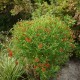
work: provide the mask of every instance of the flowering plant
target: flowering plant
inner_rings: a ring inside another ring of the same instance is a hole
[[[59,19],[61,18],[50,16],[46,15],[39,18],[37,18],[31,21],[24,21],[18,22],[15,26],[14,24],[14,29],[12,31],[13,36],[12,39],[11,43],[11,47],[13,50],[15,54],[15,55],[20,56],[27,57],[30,67],[28,67],[32,70],[33,70],[34,77],[36,78],[36,74],[37,75],[41,76],[39,78],[42,80],[44,79],[45,80],[49,78],[54,74],[60,69],[60,65],[64,64],[69,58],[71,50],[75,47],[73,43],[74,42],[72,37],[73,35],[71,30],[64,22]]]
[[[13,53],[12,50],[8,49],[8,52],[5,48],[2,52],[1,50],[0,59],[0,80],[18,80],[19,77],[21,77],[21,75],[25,72],[21,69],[23,69],[23,65],[21,64],[20,63],[18,59],[17,61],[17,59],[13,57]]]

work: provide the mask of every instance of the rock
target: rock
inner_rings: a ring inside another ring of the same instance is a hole
[[[57,78],[57,80],[80,80],[80,62],[78,61],[69,61],[66,65],[66,66],[62,68],[63,69],[59,72],[58,76],[59,75]]]

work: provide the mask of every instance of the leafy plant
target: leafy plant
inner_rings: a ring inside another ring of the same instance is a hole
[[[65,15],[63,19],[64,21],[70,28],[73,27],[74,24],[75,26],[76,20],[71,17],[72,16],[67,15],[66,16]]]
[[[64,17],[66,15],[72,16],[72,18],[75,14],[77,10],[78,11],[79,10],[79,6],[76,6],[80,4],[78,1],[79,0],[75,1],[77,0],[51,0],[51,4],[46,3],[48,2],[43,2],[43,4],[36,5],[39,7],[32,13],[34,14],[32,14],[34,18],[37,17],[47,14],[51,14],[52,15]]]
[[[26,57],[29,63],[29,69],[34,78],[36,78],[36,75],[40,76],[39,78],[42,80],[44,79],[45,80],[50,78],[54,74],[55,77],[55,73],[60,69],[60,65],[64,64],[69,58],[71,50],[75,47],[73,43],[74,42],[72,37],[73,35],[71,29],[62,21],[61,21],[59,17],[55,17],[47,15],[46,15],[44,16],[43,16],[39,18],[37,18],[31,21],[23,21],[19,22],[15,25],[14,26],[13,30],[12,31],[12,35],[13,35],[12,39],[11,44],[9,47],[14,51],[15,55],[19,56]]]
[[[18,78],[22,75],[24,71],[23,70],[23,65],[21,64],[20,63],[19,59],[14,58],[13,55],[12,51],[9,49],[8,48],[8,52],[5,48],[2,52],[1,50],[0,59],[0,80],[18,80]]]
[[[80,44],[78,43],[77,42],[75,50],[75,54],[78,59],[80,59]]]

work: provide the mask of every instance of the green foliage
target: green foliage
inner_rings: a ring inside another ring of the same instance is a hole
[[[52,74],[56,75],[55,74],[60,68],[60,66],[58,66],[63,64],[69,59],[70,53],[75,46],[74,47],[73,41],[74,43],[72,36],[72,32],[70,28],[62,21],[61,22],[60,18],[46,15],[44,16],[43,16],[39,18],[37,18],[31,21],[25,21],[19,22],[15,25],[14,26],[12,33],[13,36],[12,39],[10,47],[14,52],[16,54],[14,55],[26,57],[28,59],[29,65],[32,67],[28,67],[33,70],[35,74],[33,75],[40,74],[39,77],[40,75],[41,80],[45,80],[52,76],[54,75]]]
[[[31,17],[31,13],[33,9],[32,6],[32,4],[30,0],[0,0],[0,31],[3,30],[9,30],[12,26],[13,28],[13,24],[17,22],[18,20],[23,19],[29,19]]]
[[[63,16],[67,15],[72,16],[74,16],[75,12],[78,10],[79,6],[76,5],[79,5],[79,2],[74,0],[56,0],[58,1],[53,1],[50,6],[48,3],[44,2],[43,4],[39,4],[37,9],[32,13],[34,14],[32,14],[34,18],[37,17],[39,17],[43,15],[48,14],[59,16],[63,17]]]
[[[75,13],[77,9],[79,12],[80,6],[79,8],[80,2],[79,0],[75,1],[77,0],[34,0],[32,3],[32,0],[11,0],[13,1],[9,0],[5,0],[3,1],[1,0],[0,2],[0,6],[1,10],[0,8],[0,13],[4,14],[3,13],[7,15],[0,16],[1,29],[0,27],[0,29],[3,30],[8,28],[13,25],[13,20],[10,19],[12,14],[12,16],[19,15],[19,17],[16,16],[17,19],[21,18],[22,19],[31,19],[32,14],[33,16],[33,18],[40,17],[42,15],[48,14],[53,15],[60,16],[62,17],[67,14],[73,16]],[[47,3],[50,2],[50,4]],[[37,4],[39,5],[36,5]],[[9,22],[10,21],[12,22]]]
[[[23,18],[25,19],[30,17],[31,12],[32,14],[33,9],[32,4],[30,0],[14,0],[13,4],[14,4],[13,10],[12,8],[11,11],[10,11],[13,16],[17,15],[17,14],[21,13]]]
[[[10,51],[8,54],[8,51],[4,49],[5,50],[1,51],[0,56],[0,80],[18,80],[18,78],[22,75],[24,71],[21,69],[23,69],[23,65],[21,64],[20,64],[19,60],[15,59],[17,58],[12,57],[12,53]]]
[[[49,3],[45,2],[42,4],[37,4],[38,8],[37,6],[37,10],[36,8],[35,10],[32,14],[32,18],[34,19],[35,18],[43,16],[41,15],[51,14],[52,15],[53,10],[53,6],[52,5],[48,5],[48,4]]]
[[[0,0],[0,11],[5,9],[6,8],[6,4],[9,3],[10,0]]]
[[[34,20],[28,21],[22,21],[17,23],[12,30],[12,36],[13,36],[9,44],[10,45],[6,44],[4,46],[8,45],[7,46],[7,48],[10,48],[8,54],[7,50],[1,52],[0,65],[0,80],[16,80],[22,75],[23,71],[26,71],[27,77],[28,78],[32,80],[37,78],[37,76],[39,76],[41,80],[46,80],[50,78],[52,76],[56,76],[56,74],[59,70],[60,69],[60,65],[63,65],[69,58],[70,55],[71,57],[71,53],[74,48],[76,49],[76,56],[79,58],[80,58],[80,47],[78,43],[76,48],[75,47],[73,38],[74,36],[70,28],[74,25],[80,22],[79,19],[79,15],[75,18],[76,20],[75,21],[72,17],[76,14],[74,13],[79,12],[80,8],[80,0],[34,0],[34,3],[31,2],[31,0],[3,0],[5,1],[0,1],[0,9],[1,13],[6,13],[6,15],[1,14],[0,19],[1,19],[0,22],[1,27],[0,30],[7,30],[7,28],[10,28],[14,21],[14,18],[13,20],[10,18],[16,16],[14,15],[19,15],[21,19],[29,19],[31,16],[32,13],[32,19]],[[0,48],[2,51],[3,46],[3,44],[0,44]],[[6,38],[1,35],[0,34],[1,39],[5,39]],[[25,70],[23,70],[23,69],[23,64],[25,68]],[[16,59],[19,63],[19,65],[16,61]],[[25,62],[24,60],[25,58]],[[14,63],[16,62],[16,64]],[[48,3],[49,2],[51,3]],[[9,13],[10,12],[12,13]],[[50,15],[52,16],[49,16]],[[9,22],[10,21],[12,22]],[[10,24],[7,24],[8,23]],[[4,53],[6,54],[3,54]]]
[[[75,50],[75,54],[78,59],[80,59],[80,44],[78,43],[77,42]]]
[[[0,42],[1,42],[5,41],[6,37],[5,35],[4,37],[4,35],[0,33]]]
[[[33,0],[37,3],[41,3],[45,0]]]
[[[70,27],[72,27],[74,24],[75,26],[76,20],[71,17],[72,16],[67,15],[66,16],[65,15],[63,19],[65,23]]]

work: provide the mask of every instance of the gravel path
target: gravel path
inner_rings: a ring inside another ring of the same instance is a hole
[[[80,80],[80,61],[74,60],[75,61],[72,60],[68,62],[62,69],[58,75],[58,76],[57,80]]]

